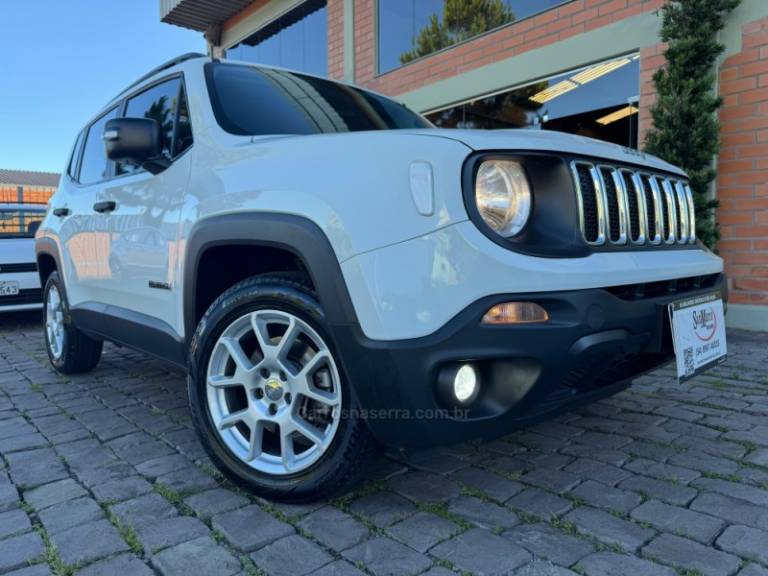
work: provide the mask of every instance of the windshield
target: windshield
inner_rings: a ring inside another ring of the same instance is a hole
[[[15,237],[33,238],[39,226],[45,215],[44,211],[29,209],[12,209],[0,208],[0,238]]]
[[[288,71],[220,63],[206,64],[206,74],[211,101],[217,121],[229,133],[245,135],[308,134],[378,130],[428,128],[433,127],[426,119],[393,100],[357,88],[327,80]]]

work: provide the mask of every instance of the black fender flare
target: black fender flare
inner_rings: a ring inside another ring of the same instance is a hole
[[[61,260],[59,248],[55,240],[44,235],[43,237],[37,238],[35,242],[35,252],[36,262],[38,266],[38,274],[40,278],[41,288],[43,288],[44,284],[39,264],[41,256],[48,256],[52,258],[63,282],[64,282],[64,272],[61,265]]]
[[[184,284],[183,301],[185,340],[189,343],[195,330],[197,275],[201,257],[208,248],[231,244],[261,246],[281,249],[291,253],[300,261],[308,272],[330,325],[357,325],[358,321],[342,273],[338,259],[327,237],[320,227],[308,218],[290,214],[255,212],[214,216],[198,221],[189,234],[186,248],[183,277]]]

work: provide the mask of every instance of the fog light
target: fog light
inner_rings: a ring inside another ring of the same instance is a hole
[[[463,364],[456,373],[453,385],[454,391],[454,395],[459,402],[463,404],[467,402],[475,396],[477,392],[478,378],[477,370],[470,364]]]
[[[549,317],[547,312],[544,308],[537,304],[532,302],[508,302],[495,305],[487,311],[482,320],[483,324],[510,324],[539,323],[548,321]]]
[[[438,395],[444,404],[453,405],[466,406],[474,402],[479,393],[480,385],[480,377],[479,372],[473,364],[469,363],[459,363],[446,366],[440,370],[437,383]]]

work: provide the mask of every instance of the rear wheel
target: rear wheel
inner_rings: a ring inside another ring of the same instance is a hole
[[[53,271],[48,278],[44,288],[44,320],[46,347],[50,362],[57,371],[64,374],[73,374],[91,371],[98,364],[102,352],[103,342],[91,338],[82,332],[72,323],[65,291],[57,271]]]
[[[364,422],[349,415],[349,408],[357,405],[354,393],[344,380],[343,371],[324,326],[324,315],[314,295],[304,282],[273,275],[248,279],[231,288],[214,303],[201,321],[191,347],[189,390],[192,412],[203,443],[210,457],[231,480],[262,495],[278,499],[303,500],[317,498],[342,488],[354,480],[374,445]]]

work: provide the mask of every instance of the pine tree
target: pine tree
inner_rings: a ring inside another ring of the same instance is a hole
[[[716,175],[712,163],[719,149],[719,125],[716,114],[723,100],[714,94],[715,62],[725,48],[717,40],[717,32],[724,27],[724,18],[739,5],[740,0],[672,0],[662,8],[663,21],[660,38],[669,44],[665,53],[667,64],[654,75],[658,98],[651,110],[654,125],[646,137],[645,150],[680,167],[688,173],[694,196],[697,225],[697,235],[708,247],[713,247],[720,236],[713,212],[719,203],[708,198],[709,187]]]
[[[431,15],[429,23],[419,33],[414,43],[414,49],[401,55],[400,59],[403,64],[483,33],[505,24],[514,20],[515,16],[503,0],[445,0],[443,6],[443,16],[441,21],[436,13]]]

